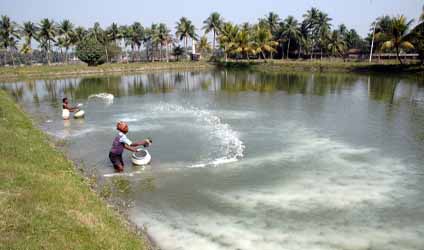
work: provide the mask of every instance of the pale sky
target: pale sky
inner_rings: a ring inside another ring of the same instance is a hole
[[[192,0],[148,0],[122,0],[118,1],[108,0],[74,0],[70,1],[48,0],[0,0],[0,15],[7,15],[13,20],[20,24],[24,21],[38,22],[43,18],[51,18],[58,22],[67,18],[77,25],[81,25],[87,28],[92,26],[97,20],[103,27],[108,26],[114,21],[120,25],[130,24],[137,20],[144,26],[149,26],[153,22],[157,23],[162,22],[166,24],[173,30],[176,22],[180,17],[185,16],[192,20],[196,27],[198,34],[203,34],[202,25],[203,20],[207,18],[211,12],[218,11],[226,20],[239,24],[243,22],[256,22],[258,18],[263,16],[272,11],[284,18],[291,14],[300,21],[304,12],[314,6],[327,13],[333,19],[332,23],[335,27],[342,23],[346,24],[350,28],[355,28],[363,37],[368,32],[370,24],[374,19],[384,14],[393,16],[402,14],[411,19],[419,19],[424,0],[352,0],[348,1],[340,0],[294,0],[289,1],[281,0],[217,0],[210,1]]]

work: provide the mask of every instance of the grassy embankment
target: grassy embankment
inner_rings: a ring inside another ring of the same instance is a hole
[[[106,64],[95,67],[89,67],[83,64],[69,65],[60,65],[50,66],[46,65],[38,66],[8,67],[0,67],[0,80],[8,80],[32,78],[78,76],[85,75],[114,74],[134,73],[158,70],[190,70],[214,68],[215,66],[229,68],[247,68],[256,70],[289,72],[298,71],[331,72],[348,72],[371,73],[403,73],[424,74],[424,66],[415,64],[409,64],[401,65],[396,61],[386,61],[382,63],[354,62],[344,62],[340,59],[336,60],[329,60],[327,59],[322,61],[318,60],[311,61],[307,60],[249,60],[212,63],[204,61],[194,62],[189,61],[173,62],[154,62],[132,63],[124,64],[120,63],[114,64]]]
[[[387,61],[383,63],[379,63],[373,62],[374,63],[362,62],[344,62],[341,60],[316,60],[312,61],[306,60],[270,60],[266,61],[260,60],[253,60],[247,61],[231,61],[218,63],[218,66],[229,68],[246,68],[264,71],[278,71],[285,72],[302,71],[325,72],[346,72],[369,73],[424,73],[424,66],[415,64],[409,64],[401,65],[396,61]]]
[[[90,190],[89,182],[76,171],[72,163],[64,157],[63,153],[56,150],[45,134],[33,126],[32,122],[4,91],[0,90],[0,249],[146,249],[148,244],[112,209],[94,192]]]
[[[89,67],[85,64],[55,65],[28,66],[6,67],[0,67],[0,79],[9,79],[43,77],[59,77],[88,75],[111,74],[133,73],[157,70],[185,70],[200,69],[214,66],[206,62],[199,62],[183,61],[181,62],[155,62],[133,63],[126,63],[106,64],[95,67]]]

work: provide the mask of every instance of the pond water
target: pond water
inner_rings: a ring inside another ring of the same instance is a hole
[[[132,166],[128,152],[124,156],[126,175],[119,178],[129,184],[122,198],[131,201],[130,219],[141,226],[146,226],[153,239],[165,250],[182,249],[395,249],[424,249],[424,85],[422,79],[375,75],[296,73],[265,73],[246,71],[213,70],[197,72],[160,72],[136,75],[73,78],[54,80],[33,80],[1,84],[2,88],[10,92],[39,123],[45,132],[65,141],[71,158],[82,164],[87,171],[94,171],[104,183],[114,178],[103,177],[114,172],[107,156],[114,136],[116,122],[121,120],[129,122],[129,138],[135,140],[152,137],[154,144],[148,149],[153,158],[151,165],[143,168]],[[84,103],[85,119],[64,122],[61,117],[61,99],[66,95],[72,103]],[[107,101],[89,96],[103,92],[115,95],[114,101]]]

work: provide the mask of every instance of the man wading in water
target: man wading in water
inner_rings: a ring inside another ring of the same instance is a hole
[[[68,102],[68,98],[66,97],[65,96],[62,100],[62,116],[64,120],[68,120],[70,117],[70,112],[78,112],[79,110],[79,108],[77,107],[71,107]]]
[[[128,124],[124,122],[119,121],[116,126],[119,132],[117,136],[113,139],[112,147],[109,153],[109,157],[116,171],[121,172],[124,170],[124,165],[122,155],[124,148],[128,150],[133,152],[137,152],[139,150],[135,147],[141,146],[148,147],[152,143],[150,139],[146,139],[142,141],[133,143],[126,136],[129,130],[128,128]]]

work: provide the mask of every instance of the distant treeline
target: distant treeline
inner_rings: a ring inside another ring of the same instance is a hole
[[[395,53],[402,64],[401,53],[418,53],[422,64],[424,56],[424,10],[416,27],[412,27],[413,22],[402,15],[394,17],[385,15],[378,18],[370,25],[370,32],[364,39],[354,29],[350,29],[343,24],[336,27],[331,26],[332,19],[324,12],[316,8],[312,8],[303,15],[303,20],[299,21],[292,16],[281,19],[278,14],[271,12],[254,23],[235,24],[228,22],[217,12],[212,13],[203,23],[202,36],[197,33],[196,28],[190,20],[183,16],[176,24],[174,35],[164,23],[155,23],[148,27],[136,22],[130,25],[119,25],[115,22],[103,29],[98,22],[92,28],[76,27],[68,20],[57,22],[46,18],[37,23],[29,21],[19,25],[6,16],[1,16],[0,25],[0,65],[7,65],[42,63],[69,63],[77,57],[86,62],[93,51],[98,55],[96,63],[124,61],[162,61],[176,60],[191,53],[190,39],[196,41],[196,52],[202,56],[217,60],[238,59],[242,60],[257,59],[283,59],[336,57],[345,58],[352,53],[365,55],[371,53]],[[208,41],[206,34],[213,33],[212,41]],[[33,48],[35,40],[38,48]]]

